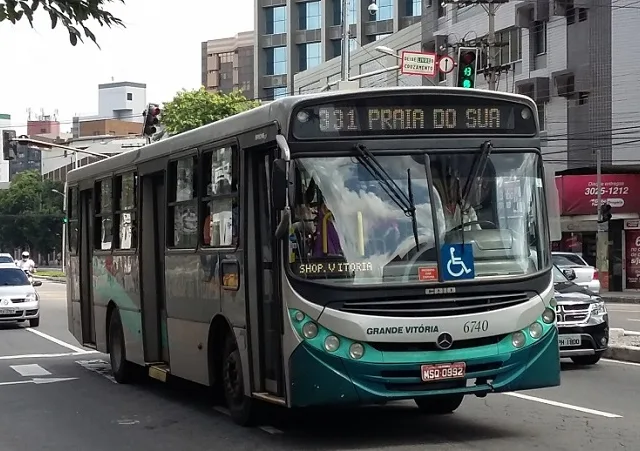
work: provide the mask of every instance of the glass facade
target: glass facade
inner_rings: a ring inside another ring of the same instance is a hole
[[[394,5],[393,0],[379,0],[377,3],[379,8],[374,20],[379,21],[393,19],[394,11]]]
[[[334,0],[333,5],[333,25],[341,25],[342,21],[342,16],[341,18],[342,10],[342,2],[339,0]],[[349,4],[349,8],[348,19],[350,25],[356,24],[357,16],[357,9],[359,4],[359,0],[350,0]]]
[[[312,30],[321,28],[321,5],[320,1],[311,1],[313,2],[300,3],[298,11],[299,11],[299,30]]]
[[[266,75],[281,75],[287,73],[287,54],[286,45],[281,47],[275,47],[266,49],[267,62],[266,67]]]
[[[299,58],[300,72],[317,66],[322,63],[321,44],[320,42],[311,43],[303,44],[299,46]]]
[[[276,7],[266,8],[266,34],[279,34],[287,32],[287,21],[286,6],[280,6]]]

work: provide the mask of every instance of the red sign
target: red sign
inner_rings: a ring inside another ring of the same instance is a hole
[[[418,269],[418,273],[419,281],[437,281],[438,279],[438,271],[437,267],[419,267]]]
[[[626,271],[626,289],[640,289],[640,230],[627,230],[625,231]]]
[[[565,175],[555,178],[560,197],[561,215],[597,215],[597,182],[596,175]],[[601,179],[601,199],[603,203],[608,203],[612,208],[612,213],[640,213],[640,174],[602,174]]]

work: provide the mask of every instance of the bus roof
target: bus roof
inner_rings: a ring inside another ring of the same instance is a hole
[[[485,90],[447,87],[418,86],[410,87],[366,88],[350,91],[332,91],[284,97],[270,102],[248,111],[223,119],[157,142],[101,160],[71,171],[67,175],[67,183],[72,184],[88,178],[98,177],[129,168],[133,165],[158,158],[166,157],[174,153],[233,137],[268,124],[277,123],[286,136],[292,111],[302,102],[310,100],[327,101],[358,96],[382,95],[392,93],[397,95],[421,93],[431,93],[454,94],[475,97],[493,98],[527,104],[533,108],[537,108],[532,99],[524,95]]]

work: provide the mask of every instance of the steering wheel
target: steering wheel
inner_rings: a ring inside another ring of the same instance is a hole
[[[448,233],[451,232],[463,229],[464,227],[474,225],[488,225],[494,227],[492,228],[497,228],[496,224],[490,221],[482,220],[476,220],[474,221],[466,222],[451,229]]]

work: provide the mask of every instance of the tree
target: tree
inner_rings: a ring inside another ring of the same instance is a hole
[[[210,92],[203,88],[191,91],[181,90],[170,102],[164,103],[161,115],[161,123],[169,134],[173,135],[185,132],[199,127],[254,108],[260,104],[260,102],[247,99],[241,92],[235,91],[229,94]]]
[[[13,24],[26,17],[33,29],[34,25],[34,13],[40,8],[50,16],[52,30],[60,23],[68,30],[70,42],[74,46],[79,42],[84,42],[82,33],[99,47],[95,35],[85,24],[90,19],[96,20],[101,27],[124,26],[121,20],[104,9],[106,5],[118,1],[124,4],[124,0],[29,0],[31,2],[15,0],[5,0],[0,6],[0,22],[7,20]]]
[[[64,188],[62,183],[41,180],[40,174],[36,171],[25,171],[16,176],[7,190],[0,191],[0,246],[10,249],[16,247],[39,252],[45,255],[55,249],[60,249],[63,217],[63,196],[51,191],[55,189],[62,192]]]

